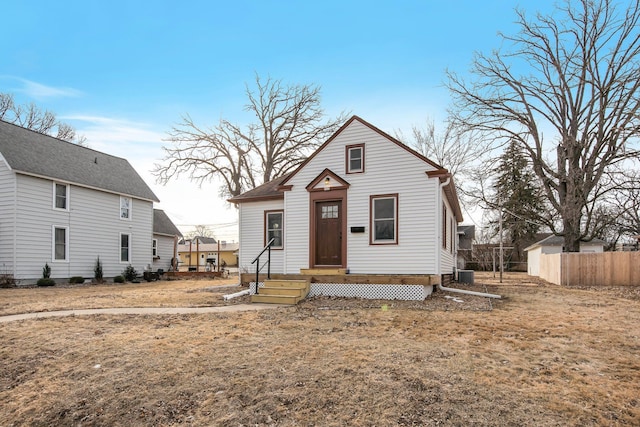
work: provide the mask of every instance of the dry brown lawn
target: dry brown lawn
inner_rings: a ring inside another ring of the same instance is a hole
[[[456,302],[439,292],[423,303],[371,301],[322,298],[309,299],[294,307],[254,312],[196,315],[107,315],[66,317],[0,323],[0,426],[158,426],[171,425],[215,426],[268,425],[288,426],[499,425],[572,426],[640,425],[640,298],[636,289],[567,289],[510,275],[499,285],[488,275],[478,275],[476,289],[502,294],[505,299],[491,302],[483,298],[455,295],[464,302]],[[126,306],[192,306],[224,304],[217,283],[191,281],[132,285],[88,286],[46,289],[0,289],[0,315],[37,310]]]

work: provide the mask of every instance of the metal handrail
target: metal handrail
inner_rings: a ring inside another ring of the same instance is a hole
[[[270,273],[271,247],[275,241],[275,238],[272,238],[263,249],[251,263],[252,264],[257,263],[256,267],[255,294],[259,294],[258,289],[259,273],[266,264],[267,266],[267,278],[270,279]],[[268,257],[266,263],[261,266],[259,261],[260,257],[266,250]]]

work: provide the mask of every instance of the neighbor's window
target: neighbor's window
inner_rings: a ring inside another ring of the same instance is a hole
[[[371,216],[371,225],[370,229],[372,230],[371,243],[376,244],[393,244],[397,243],[397,204],[398,198],[397,194],[389,195],[371,196],[370,208]]]
[[[68,210],[68,202],[69,186],[65,184],[54,183],[54,209]]]
[[[360,144],[346,147],[347,155],[347,173],[360,173],[364,172],[364,144]]]
[[[122,197],[121,195],[120,200],[120,218],[123,219],[131,219],[131,211],[132,203],[131,198],[127,197]]]
[[[272,248],[277,249],[283,249],[283,211],[266,211],[265,214],[265,228],[266,232],[265,237],[265,246],[273,237],[274,241]]]
[[[158,241],[157,239],[153,239],[152,242],[152,255],[154,258],[158,257]]]
[[[131,260],[130,256],[131,250],[131,235],[122,233],[120,235],[120,262],[124,262],[129,263]]]
[[[58,227],[54,226],[53,229],[54,238],[53,239],[53,257],[54,261],[68,261],[68,228],[64,227]]]

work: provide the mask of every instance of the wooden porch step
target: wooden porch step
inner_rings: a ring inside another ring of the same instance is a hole
[[[301,269],[300,272],[303,275],[314,275],[318,276],[323,275],[347,275],[347,269],[343,268],[317,268],[315,269]]]
[[[297,279],[295,280],[265,280],[263,288],[259,288],[259,294],[255,294],[251,296],[251,302],[282,304],[289,304],[294,305],[306,297],[310,290],[310,281],[307,279]]]
[[[259,294],[257,295],[251,295],[251,303],[282,304],[294,305],[304,298],[302,297],[286,295],[275,295]]]

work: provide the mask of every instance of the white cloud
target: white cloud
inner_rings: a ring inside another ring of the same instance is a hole
[[[47,98],[68,97],[80,97],[83,93],[76,89],[65,87],[59,87],[49,86],[23,78],[11,76],[0,76],[5,78],[15,80],[21,83],[22,85],[14,90],[35,99],[40,100]]]

